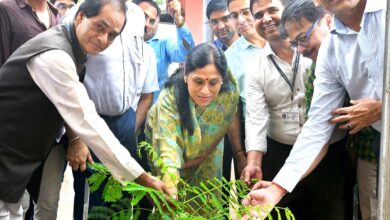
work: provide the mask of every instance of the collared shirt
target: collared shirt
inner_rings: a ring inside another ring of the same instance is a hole
[[[223,42],[218,39],[217,39],[212,43],[215,43],[213,44],[224,51],[228,50],[227,49],[227,47],[222,43]]]
[[[47,30],[46,26],[41,22],[32,8],[29,4],[27,0],[2,0],[0,3],[0,66],[2,66],[11,54],[19,47],[27,41],[43,31]],[[57,11],[52,4],[48,3],[49,8],[50,12],[53,16],[51,16],[51,27],[57,25]]]
[[[162,38],[158,34],[148,41],[147,42],[154,50],[156,54],[157,65],[158,79],[160,90],[168,78],[168,67],[170,63],[175,62],[184,62],[186,57],[188,53],[195,45],[192,34],[185,23],[182,27],[176,28],[177,34],[177,41],[170,38]],[[185,48],[187,44],[188,48]],[[154,97],[155,100],[158,97]]]
[[[292,191],[295,186],[310,166],[322,148],[328,141],[335,125],[327,122],[332,117],[331,112],[342,105],[347,92],[352,100],[364,98],[382,99],[384,55],[384,40],[386,8],[386,1],[378,0],[371,0],[366,2],[366,7],[362,19],[359,32],[356,32],[343,25],[341,21],[335,18],[331,33],[323,40],[317,61],[315,87],[311,108],[309,112],[309,118],[304,126],[292,151],[284,166],[273,180],[288,191]],[[380,121],[371,125],[380,132]]]
[[[91,100],[90,100],[83,84],[79,82],[79,78],[77,74],[75,65],[71,57],[66,52],[59,50],[50,50],[34,57],[27,63],[27,67],[33,80],[42,91],[54,105],[68,125],[77,132],[82,139],[92,150],[97,156],[110,170],[115,177],[119,180],[125,179],[130,181],[136,179],[143,171],[142,167],[131,157],[127,149],[122,146],[112,133],[105,122],[98,115]]]
[[[305,85],[305,94],[306,110],[305,115],[307,121],[308,116],[308,112],[309,112],[313,95],[314,91],[314,81],[316,77],[315,74],[315,68],[316,64],[317,63],[313,62],[308,71],[307,76],[304,83]],[[335,143],[346,137],[348,131],[340,129],[338,126],[336,126],[329,142],[331,144]],[[349,103],[349,99],[348,99],[343,103],[347,104]]]
[[[235,78],[237,79],[240,91],[240,98],[242,102],[243,106],[244,118],[246,111],[246,103],[245,80],[245,75],[253,70],[254,64],[256,59],[260,53],[264,49],[250,43],[242,36],[237,40],[225,51],[225,55],[227,60],[228,67],[232,72]]]
[[[261,55],[255,61],[258,67],[246,75],[247,109],[245,125],[246,138],[245,142],[246,150],[249,151],[254,150],[264,152],[267,150],[267,143],[266,139],[267,135],[271,138],[281,143],[289,145],[293,145],[305,121],[305,109],[304,80],[311,63],[309,59],[300,56],[294,85],[293,92],[274,64],[269,56],[271,56],[292,85],[293,82],[293,69],[298,55],[295,52],[291,65],[285,61],[276,56],[267,42]]]
[[[88,55],[88,60],[86,64],[86,74],[84,84],[90,97],[96,105],[97,112],[104,115],[115,116],[125,113],[133,104],[137,105],[144,83],[147,82],[145,90],[151,92],[158,90],[157,77],[156,68],[150,68],[151,62],[155,63],[155,57],[149,57],[152,53],[151,49],[143,40],[143,28],[137,28],[132,24],[143,24],[145,20],[143,10],[133,3],[127,3],[129,8],[127,12],[127,22],[122,32],[107,49],[96,55]],[[150,77],[145,81],[147,74]]]
[[[151,93],[152,93],[159,90],[159,88],[157,76],[157,68],[155,55],[154,51],[148,44],[144,43],[144,52],[143,50],[144,58],[143,63],[141,66],[141,72],[138,78],[136,95],[131,106],[132,106],[133,110],[136,111],[138,106],[138,103],[142,94]]]

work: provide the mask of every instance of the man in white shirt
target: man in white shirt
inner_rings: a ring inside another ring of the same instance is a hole
[[[219,48],[225,51],[239,38],[236,28],[232,21],[230,12],[229,12],[226,0],[211,0],[208,4],[206,10],[206,15],[209,21],[211,31],[217,39],[213,43]]]
[[[309,173],[317,165],[321,158],[318,154],[328,141],[334,128],[336,122],[343,122],[340,128],[349,129],[352,134],[370,125],[379,132],[382,101],[384,50],[384,42],[386,7],[386,1],[373,0],[331,1],[321,0],[320,3],[328,10],[333,12],[335,16],[331,32],[323,41],[317,59],[315,90],[309,114],[309,119],[304,126],[290,155],[285,164],[271,183],[261,183],[263,189],[252,191],[243,204],[262,205],[266,204],[273,206],[278,203],[287,190],[291,192],[299,181]],[[347,92],[353,102],[351,107],[341,108]]]
[[[86,64],[86,73],[84,83],[89,96],[94,103],[97,111],[107,124],[120,143],[128,149],[130,153],[144,169],[148,170],[146,159],[142,159],[137,156],[137,143],[136,132],[144,121],[153,99],[153,92],[160,90],[157,79],[156,60],[153,49],[147,44],[143,40],[145,18],[144,11],[132,2],[127,2],[126,23],[121,33],[108,48],[96,55],[89,55]],[[75,218],[81,218],[84,200],[85,174],[78,172],[74,172],[75,188],[76,195],[75,196],[74,212]],[[89,210],[94,206],[103,204],[101,192],[97,191],[90,195]],[[84,167],[84,165],[77,165],[77,161],[70,159],[70,163],[76,171],[78,167]],[[69,22],[74,15],[75,9],[66,18],[65,22]],[[84,145],[85,150],[79,150],[85,154],[89,149]],[[93,153],[92,155],[95,161],[99,161]]]
[[[259,1],[251,1],[251,8],[255,21],[256,30],[267,42],[260,57],[256,61],[254,71],[247,74],[246,79],[247,105],[246,124],[246,148],[248,156],[247,166],[244,170],[242,178],[248,183],[254,178],[270,181],[274,178],[288,156],[305,121],[305,115],[306,105],[304,80],[307,76],[307,72],[312,62],[290,48],[289,41],[282,38],[279,28],[282,12],[291,2],[287,0],[261,0]],[[347,156],[345,145],[345,132],[335,135],[335,146],[331,147],[332,151],[327,157],[326,161],[291,193],[284,198],[277,206],[288,207],[294,214],[297,219],[344,219],[344,199],[339,195],[344,193],[345,172],[342,172],[344,163],[347,164],[341,155]],[[333,184],[323,180],[329,176],[340,177],[340,181]],[[326,188],[338,193],[329,194],[321,190]],[[277,219],[277,212],[270,214]]]
[[[86,142],[103,163],[111,170],[113,176],[120,180],[135,180],[141,184],[165,191],[165,185],[160,181],[146,173],[112,134],[106,124],[97,114],[77,73],[81,72],[85,58],[85,54],[96,54],[107,48],[121,31],[124,24],[126,7],[122,1],[114,0],[108,1],[86,0],[81,4],[73,24],[58,26],[37,36],[19,48],[0,69],[1,110],[0,119],[3,128],[0,133],[0,168],[0,215],[13,219],[21,219],[21,207],[19,201],[30,176],[48,153],[56,136],[64,121],[80,136],[70,137],[70,141],[80,139]]]

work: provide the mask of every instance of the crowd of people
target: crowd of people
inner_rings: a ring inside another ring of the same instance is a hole
[[[386,0],[209,0],[205,12],[214,39],[196,45],[191,32],[185,21],[185,13],[179,0],[167,1],[167,14],[176,29],[175,39],[163,36],[157,31],[163,14],[155,0],[126,1],[122,0],[1,0],[0,8],[0,219],[56,219],[61,185],[65,166],[69,164],[73,169],[75,194],[74,219],[87,219],[88,209],[103,204],[100,191],[89,194],[85,190],[86,179],[91,173],[86,163],[100,162],[106,165],[116,179],[134,181],[177,198],[178,181],[172,174],[193,186],[213,178],[231,178],[231,161],[234,160],[235,179],[241,179],[251,187],[251,191],[242,203],[248,206],[261,207],[268,205],[264,212],[254,212],[244,218],[260,219],[269,213],[276,219],[279,213],[271,209],[275,206],[289,207],[297,219],[349,220],[354,218],[354,197],[358,196],[360,218],[364,220],[376,220],[378,162],[379,158],[384,59]],[[167,169],[162,173],[159,164],[144,157],[137,157],[137,144],[143,140],[149,142]],[[167,73],[171,63],[180,63],[179,67],[171,76]],[[150,205],[146,199],[140,203],[146,207]],[[141,219],[146,218],[148,213],[141,213]]]

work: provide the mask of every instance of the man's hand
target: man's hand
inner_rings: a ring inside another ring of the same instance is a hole
[[[339,108],[332,112],[332,114],[337,116],[330,120],[331,123],[344,123],[338,127],[341,129],[350,129],[349,134],[354,134],[361,130],[361,129],[370,125],[377,121],[381,119],[381,113],[382,101],[373,99],[361,99],[359,100],[350,100],[352,106],[348,107]]]
[[[146,187],[152,188],[156,190],[160,191],[164,193],[169,194],[170,192],[166,186],[162,181],[151,175],[145,172],[144,172],[134,181],[137,183]]]
[[[174,19],[175,24],[179,27],[181,27],[184,23],[184,18],[182,17],[181,10],[181,5],[180,1],[176,0],[173,0],[169,2],[168,6],[168,10],[169,14],[171,14]]]
[[[253,178],[254,179],[261,180],[262,178],[262,172],[261,168],[263,152],[257,151],[249,151],[247,154],[247,164],[246,166],[241,173],[240,179],[243,180],[249,187],[252,183]]]
[[[181,16],[181,5],[180,1],[176,0],[173,0],[169,2],[168,7],[168,13],[174,17],[174,18],[178,16]]]
[[[261,180],[262,178],[262,171],[260,165],[261,164],[248,162],[248,163],[242,171],[241,174],[240,179],[244,181],[248,186],[252,185],[252,180],[254,179]]]
[[[81,139],[79,139],[69,142],[66,154],[66,158],[69,162],[69,164],[72,168],[75,171],[79,170],[82,172],[86,170],[86,166],[87,162],[93,163],[93,160],[89,150],[87,146]]]
[[[251,216],[245,215],[243,219],[262,219],[266,218],[269,212],[274,208],[276,204],[278,204],[281,199],[285,194],[286,191],[279,186],[273,183],[265,181],[260,181],[256,186],[257,190],[251,191],[248,195],[242,202],[243,205],[250,207],[251,212]]]

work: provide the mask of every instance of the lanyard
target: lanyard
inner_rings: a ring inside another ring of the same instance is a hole
[[[300,56],[301,55],[297,54],[296,57],[294,64],[293,71],[293,79],[291,83],[284,73],[277,64],[272,56],[273,55],[269,55],[269,57],[278,71],[282,77],[286,82],[289,86],[292,92],[291,99],[293,99],[294,87],[296,77],[298,69],[299,62]]]

